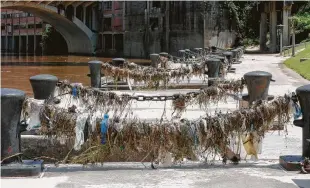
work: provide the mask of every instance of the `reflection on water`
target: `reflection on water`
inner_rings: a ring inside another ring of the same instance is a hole
[[[65,62],[72,63],[86,63],[93,60],[98,60],[104,62],[110,61],[113,59],[111,58],[98,57],[84,56],[1,56],[1,63],[6,62],[11,62],[16,63],[21,62],[25,62],[29,63],[34,62],[40,62],[45,63],[43,62],[54,63],[62,62],[67,63]],[[150,63],[150,60],[142,59],[126,59],[129,61],[134,62],[140,64],[146,64]]]
[[[83,83],[83,85],[90,85],[90,79],[86,76],[89,72],[88,66],[1,66],[1,88],[14,88],[19,89],[25,91],[27,95],[32,96],[32,90],[31,85],[29,79],[32,76],[40,74],[51,74],[57,76],[60,80],[67,79],[71,82],[76,82]]]
[[[90,80],[87,76],[89,69],[86,63],[92,60],[99,60],[104,62],[112,60],[109,58],[98,57],[75,56],[16,56],[1,56],[1,88],[14,88],[22,90],[26,92],[28,96],[33,96],[32,91],[31,85],[29,79],[32,76],[40,74],[51,74],[57,76],[60,80],[67,79],[71,82],[81,83],[86,86],[90,86]],[[149,60],[137,59],[128,59],[129,61],[141,64],[149,63]],[[30,66],[32,62],[36,62],[36,65],[40,63],[48,63],[51,65],[54,61],[56,66]],[[59,63],[64,63],[62,64],[71,63],[85,63],[81,66],[58,66]],[[29,66],[21,66],[17,64],[26,62]],[[5,63],[12,63],[9,66]]]

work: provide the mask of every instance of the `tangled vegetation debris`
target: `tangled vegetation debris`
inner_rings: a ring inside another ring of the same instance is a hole
[[[269,126],[277,116],[284,122],[289,121],[290,103],[290,99],[285,96],[283,97],[278,97],[271,102],[261,101],[248,109],[237,110],[229,113],[217,113],[213,116],[207,115],[195,121],[183,119],[179,121],[155,122],[145,122],[138,119],[128,119],[110,118],[107,133],[107,143],[103,145],[100,141],[102,135],[100,131],[100,121],[97,120],[96,129],[88,134],[89,136],[81,151],[77,154],[68,157],[69,163],[78,163],[85,164],[90,163],[103,162],[112,156],[117,157],[125,161],[137,155],[145,155],[145,158],[149,157],[150,160],[160,160],[168,152],[174,155],[175,160],[180,160],[186,157],[193,160],[197,159],[197,154],[201,155],[206,152],[212,152],[216,153],[225,151],[225,147],[229,142],[230,136],[236,133],[242,133],[255,130],[259,136],[263,136],[269,130]],[[48,119],[53,122],[53,126],[49,126],[50,131],[44,133],[53,133],[53,135],[61,135],[65,134],[68,137],[75,137],[75,132],[74,130],[76,118],[76,114],[57,109],[51,110],[47,107],[44,112],[39,115],[42,122],[42,129],[48,126],[48,122],[43,119]],[[125,156],[127,159],[121,158]]]

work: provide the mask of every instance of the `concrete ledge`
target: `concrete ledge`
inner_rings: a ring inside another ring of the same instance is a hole
[[[61,141],[54,138],[50,138],[45,136],[37,135],[21,135],[21,150],[25,157],[31,159],[37,158],[41,158],[43,156],[51,158],[50,159],[44,158],[44,162],[54,162],[56,161],[51,159],[55,158],[57,160],[63,160],[73,146],[74,141],[67,141],[67,144],[63,144],[59,142]]]
[[[50,163],[58,163],[56,162],[62,163],[74,145],[74,139],[66,140],[65,144],[58,140],[54,137],[49,137],[38,135],[21,135],[21,150],[24,156],[30,159],[43,159],[45,164]],[[106,162],[119,162],[123,161],[134,162],[139,162],[142,160],[149,163],[152,159],[151,155],[145,158],[144,157],[148,155],[148,151],[136,152],[117,149],[114,148],[110,155],[104,157]],[[72,150],[68,159],[70,160],[71,156],[76,156],[83,152],[83,148],[79,151]],[[68,160],[67,163],[71,163]]]
[[[1,165],[1,177],[21,177],[38,176],[43,171],[44,167],[43,160],[24,160],[20,163],[17,163]]]

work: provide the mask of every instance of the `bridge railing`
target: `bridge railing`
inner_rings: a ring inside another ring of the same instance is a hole
[[[282,50],[282,54],[285,58],[287,56],[291,56],[295,55],[293,53],[293,45],[289,45],[291,46],[283,46]],[[310,39],[307,40],[298,44],[295,44],[295,52],[304,48],[305,48],[310,45]]]

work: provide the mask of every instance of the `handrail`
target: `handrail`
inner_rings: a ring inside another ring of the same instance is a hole
[[[283,46],[282,49],[282,55],[285,56],[286,56],[286,51],[288,56],[289,54],[289,50],[291,50],[293,46],[294,45],[291,45],[287,46]],[[303,45],[304,45],[306,49],[307,45],[310,45],[310,39],[308,40],[307,40],[301,43],[297,44],[295,44],[295,48]],[[280,53],[281,55],[281,52]]]

